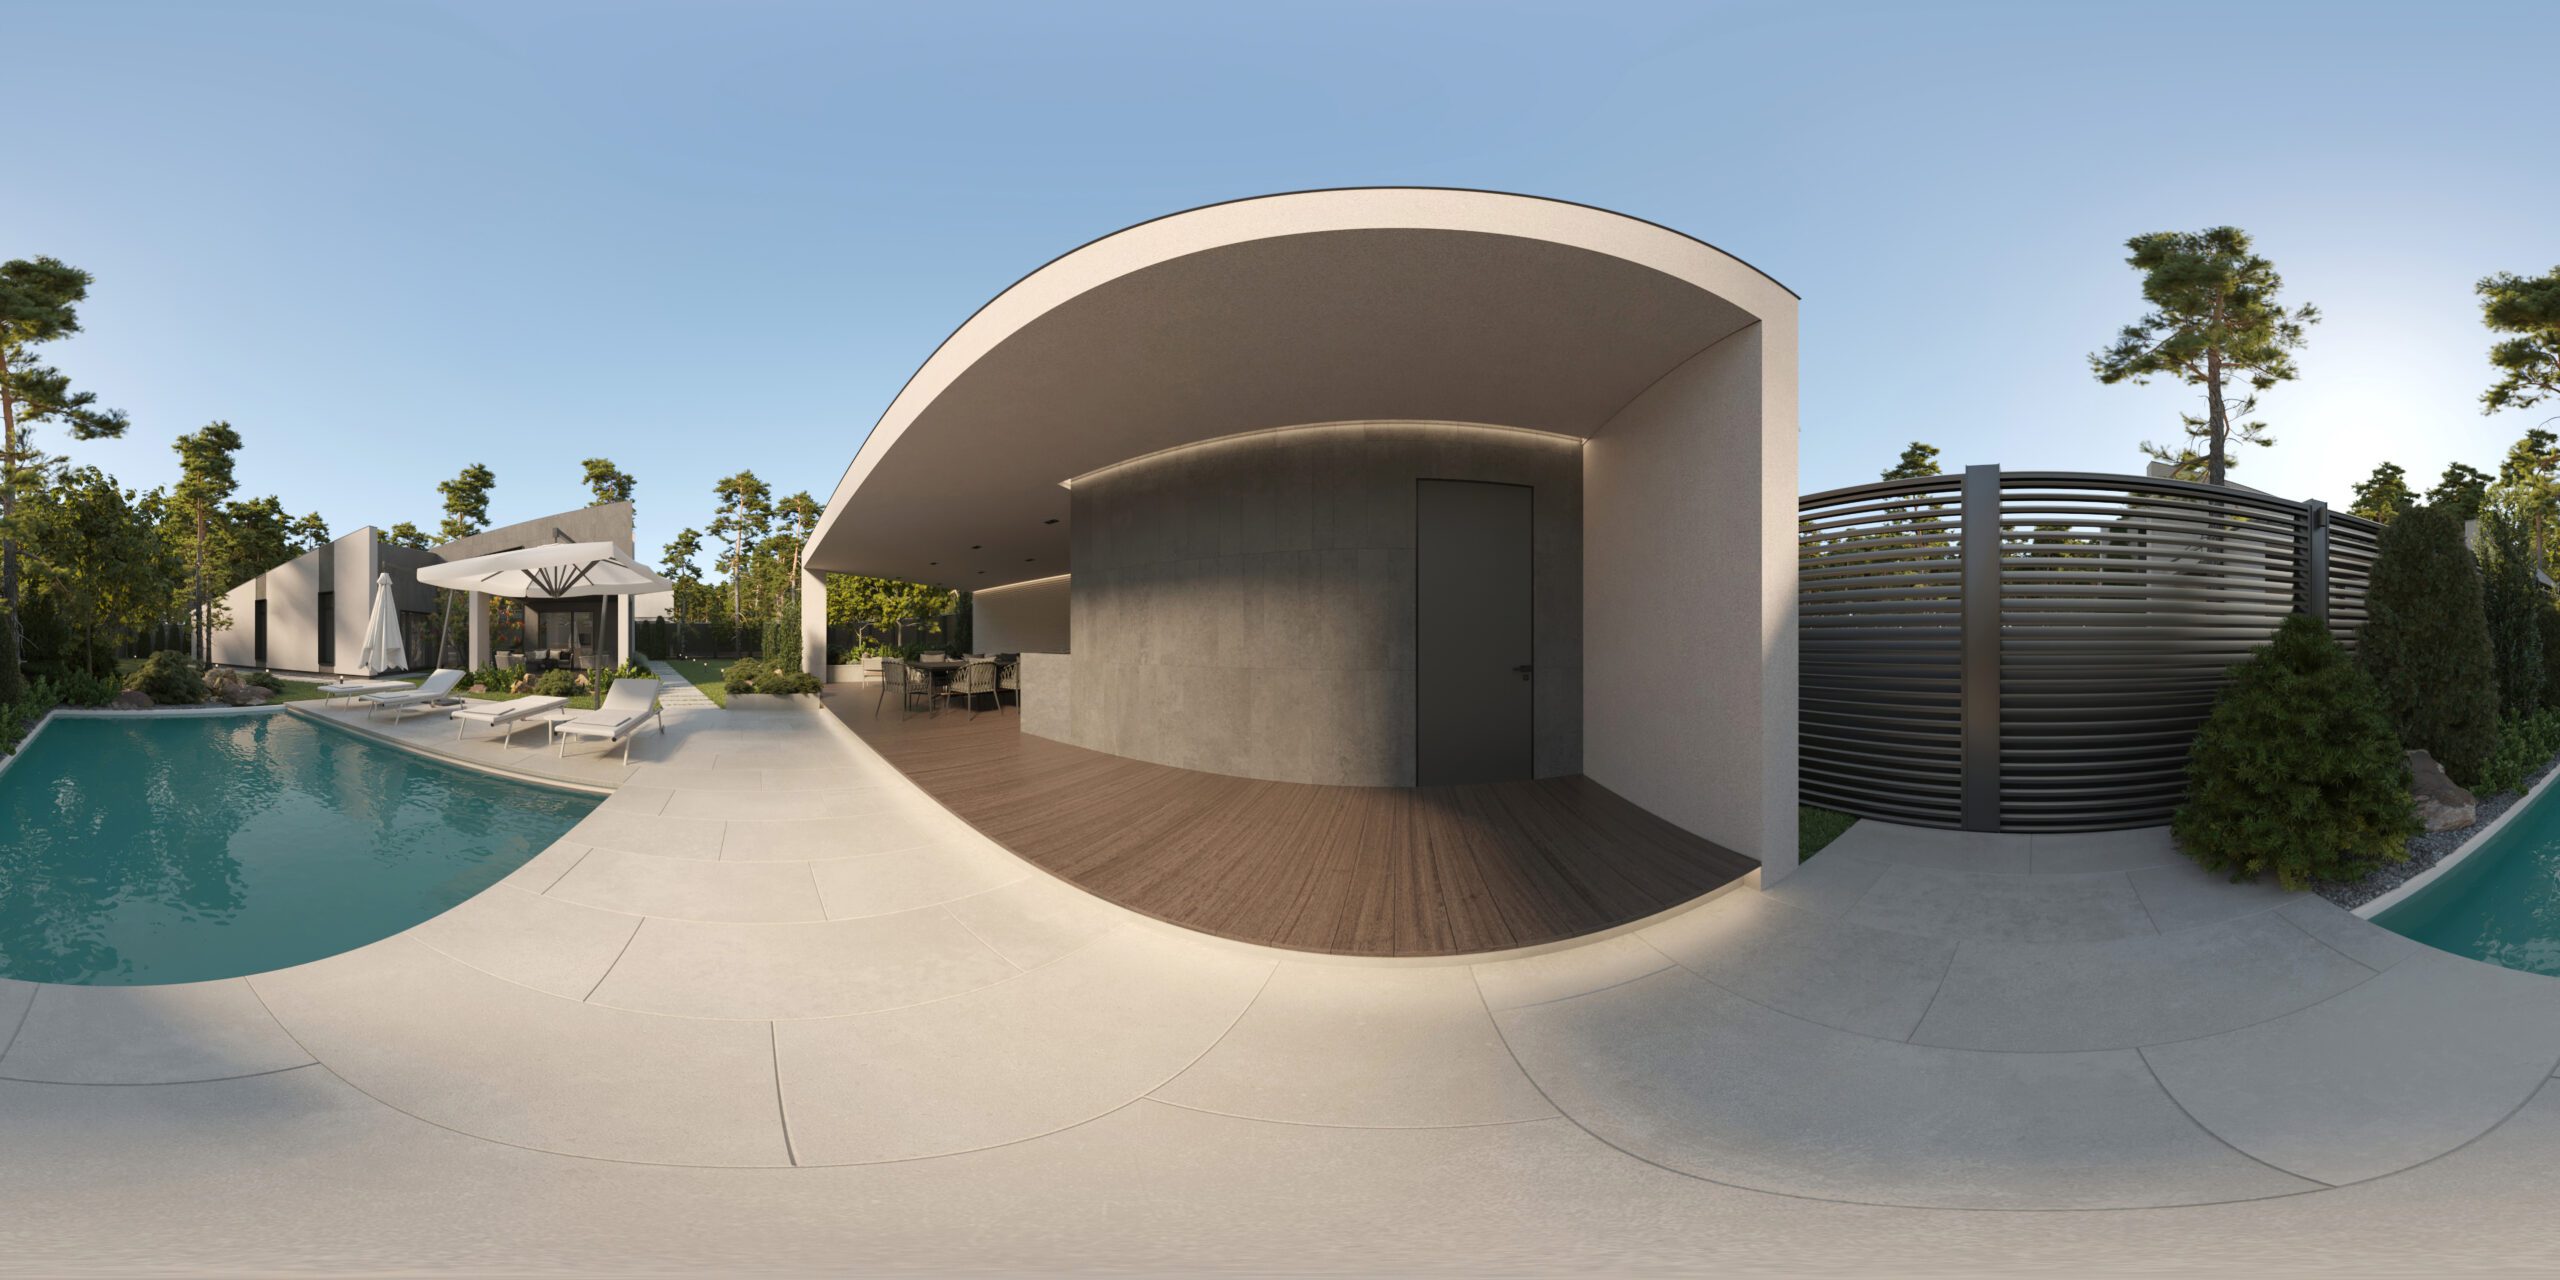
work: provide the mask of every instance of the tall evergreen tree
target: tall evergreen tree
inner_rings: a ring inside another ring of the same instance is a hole
[[[669,656],[688,656],[683,640],[683,629],[687,619],[689,598],[699,586],[699,569],[694,560],[701,550],[701,534],[687,526],[664,546],[660,572],[675,584],[673,603],[678,636],[676,651]]]
[[[2426,504],[2451,516],[2458,524],[2478,518],[2491,480],[2489,475],[2464,463],[2456,462],[2448,465],[2437,483],[2426,495]]]
[[[2377,465],[2369,477],[2355,486],[2349,510],[2352,514],[2386,524],[2417,503],[2417,495],[2407,486],[2405,470],[2396,464],[2385,462]]]
[[[440,542],[451,542],[484,531],[489,524],[488,505],[495,482],[494,473],[484,465],[476,463],[464,467],[452,480],[439,482],[437,486],[445,514],[437,532]],[[453,628],[453,613],[464,593],[439,588],[443,601],[442,620],[437,633],[436,664],[443,667]]]
[[[2229,465],[2228,442],[2271,446],[2264,423],[2253,420],[2258,394],[2299,375],[2292,354],[2304,344],[2306,328],[2320,318],[2309,304],[2289,310],[2278,301],[2282,279],[2241,229],[2225,226],[2194,233],[2158,231],[2129,239],[2127,263],[2143,275],[2142,293],[2153,309],[2121,331],[2115,345],[2088,358],[2100,382],[2145,384],[2154,376],[2170,376],[2204,391],[2205,413],[2181,415],[2185,434],[2204,448],[2144,445],[2145,451],[2161,461],[2191,464],[2201,451],[2207,483],[2222,484]],[[2234,401],[2230,389],[2243,381],[2250,389]]]
[[[2482,396],[2484,412],[2493,413],[2506,408],[2528,408],[2560,393],[2560,266],[2543,276],[2527,278],[2504,272],[2481,280],[2475,286],[2482,303],[2484,324],[2494,333],[2514,335],[2494,344],[2488,358],[2502,375]]]
[[[317,512],[311,512],[293,521],[289,529],[290,541],[299,553],[317,549],[332,541],[330,530],[326,520]]]
[[[173,494],[175,508],[190,523],[192,568],[189,575],[194,654],[201,659],[210,657],[210,638],[215,620],[210,602],[208,573],[220,570],[219,562],[210,562],[214,553],[215,521],[237,486],[233,462],[243,443],[238,433],[225,421],[215,421],[196,432],[179,438],[172,447],[180,458],[182,476]]]
[[[2496,666],[2490,642],[2481,574],[2464,541],[2461,521],[2444,509],[2430,504],[2407,511],[2384,530],[2368,585],[2366,622],[2359,637],[2358,659],[2379,687],[2386,710],[2404,746],[2428,750],[2457,781],[2476,781],[2496,744],[2498,699]]]
[[[742,471],[715,483],[715,495],[721,500],[715,518],[707,528],[711,535],[730,544],[725,562],[732,590],[733,621],[743,625],[745,616],[743,586],[751,553],[769,535],[773,513],[770,487],[751,471]]]
[[[1884,480],[1911,479],[1930,477],[1941,473],[1939,462],[1940,450],[1935,446],[1919,441],[1913,441],[1908,445],[1894,465],[1881,473],[1880,478]]]
[[[77,308],[85,299],[92,276],[48,256],[0,262],[0,620],[14,630],[18,596],[17,537],[9,519],[16,512],[20,488],[38,483],[42,456],[31,443],[30,430],[39,423],[59,424],[73,440],[121,437],[128,424],[123,412],[97,407],[95,393],[73,390],[66,375],[40,362],[36,348],[80,332]]]
[[[589,458],[582,461],[583,477],[592,494],[592,505],[602,505],[614,502],[632,502],[636,483],[632,476],[619,470],[611,460],[603,458]]]

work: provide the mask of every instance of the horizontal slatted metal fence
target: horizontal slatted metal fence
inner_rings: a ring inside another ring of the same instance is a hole
[[[1805,801],[1887,821],[1985,830],[2056,831],[2121,828],[2164,822],[2182,795],[2187,750],[2228,669],[2297,608],[2325,617],[2348,644],[2363,621],[2364,588],[2380,526],[2325,509],[2243,490],[2142,477],[1979,468],[1964,475],[1885,482],[1809,495],[1800,501],[1800,782]]]

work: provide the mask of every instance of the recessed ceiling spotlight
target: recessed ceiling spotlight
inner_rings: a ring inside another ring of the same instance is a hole
[[[973,544],[969,549],[974,550],[983,549],[982,544]]]
[[[1042,522],[1046,525],[1054,525],[1060,522],[1058,518],[1051,518]]]

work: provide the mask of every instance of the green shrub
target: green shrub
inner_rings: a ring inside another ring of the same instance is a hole
[[[103,707],[113,699],[118,690],[116,681],[85,673],[74,673],[64,676],[43,678],[34,683],[26,696],[28,704],[40,709],[59,705],[81,708]]]
[[[749,658],[737,661],[724,670],[723,683],[730,690],[741,692],[752,692],[757,680],[765,673],[766,665],[758,659]]]
[[[2209,870],[2230,870],[2235,881],[2271,872],[2286,889],[2299,889],[2315,880],[2356,880],[2381,863],[2405,858],[2405,840],[2418,832],[2406,760],[2372,679],[2351,660],[2322,625],[2300,614],[2289,617],[2272,640],[2234,669],[2190,751],[2187,799],[2174,815],[2172,829],[2184,851]]]
[[[2497,747],[2484,769],[2476,790],[2483,797],[2521,789],[2526,779],[2549,763],[2560,750],[2560,711],[2539,711],[2529,716],[2509,717],[2501,721]]]
[[[267,691],[272,694],[281,694],[283,690],[283,682],[270,671],[258,670],[240,673],[240,678],[244,683]]]
[[[2475,782],[2495,747],[2498,694],[2480,574],[2463,541],[2462,524],[2440,508],[2420,506],[2402,514],[2383,529],[2367,595],[2368,619],[2359,638],[2358,660],[2379,688],[2386,715],[2404,746],[2428,750],[2458,782]]]
[[[599,668],[589,673],[589,679],[600,700],[608,692],[613,682],[620,679],[633,678],[650,679],[655,678],[654,673],[644,666],[632,664],[617,667]]]
[[[2536,579],[2532,541],[2525,524],[2510,513],[2502,503],[2493,503],[2482,510],[2480,533],[2484,615],[2491,646],[2501,715],[2512,718],[2531,714],[2541,706],[2545,666],[2540,616],[2550,610],[2550,599]]]
[[[194,705],[203,703],[210,695],[200,668],[192,658],[173,649],[154,652],[125,682],[125,689],[141,691],[160,705]]]
[[[576,674],[566,668],[552,668],[537,677],[531,692],[538,695],[547,696],[572,697],[581,692]]]
[[[814,676],[804,672],[768,669],[758,676],[752,687],[753,693],[770,695],[813,694],[820,692],[821,684]],[[732,683],[729,690],[739,692],[747,691]]]

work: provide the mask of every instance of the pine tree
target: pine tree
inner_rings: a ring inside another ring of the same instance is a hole
[[[2385,712],[2404,746],[2428,750],[2457,781],[2475,780],[2495,747],[2498,693],[2480,572],[2464,542],[2461,523],[2450,512],[2431,504],[2410,510],[2385,528],[2367,590],[2368,619],[2359,638],[2358,659],[2379,687]]]
[[[2293,356],[2320,315],[2310,304],[2289,310],[2277,300],[2283,283],[2269,260],[2255,253],[2250,236],[2236,227],[2222,226],[2195,233],[2156,232],[2129,239],[2127,264],[2143,274],[2142,293],[2153,309],[2121,331],[2113,347],[2088,356],[2093,374],[2103,383],[2145,383],[2154,376],[2168,376],[2202,390],[2205,413],[2181,415],[2187,444],[2173,447],[2144,444],[2145,453],[2177,466],[2182,476],[2201,462],[2206,483],[2224,484],[2229,442],[2271,446],[2264,423],[2252,420],[2259,394],[2299,375]],[[2233,399],[2234,388],[2244,381],[2249,389]]]
[[[2385,525],[2417,502],[2417,495],[2407,486],[2405,470],[2396,464],[2385,462],[2377,465],[2369,477],[2354,487],[2350,513]]]
[[[2299,613],[2287,619],[2271,642],[2234,669],[2190,751],[2187,800],[2173,817],[2172,830],[2181,846],[2207,870],[2229,870],[2236,881],[2271,872],[2286,889],[2301,889],[2314,880],[2356,880],[2381,863],[2405,858],[2405,841],[2419,830],[2409,795],[2410,771],[2374,684],[2319,623]]]

